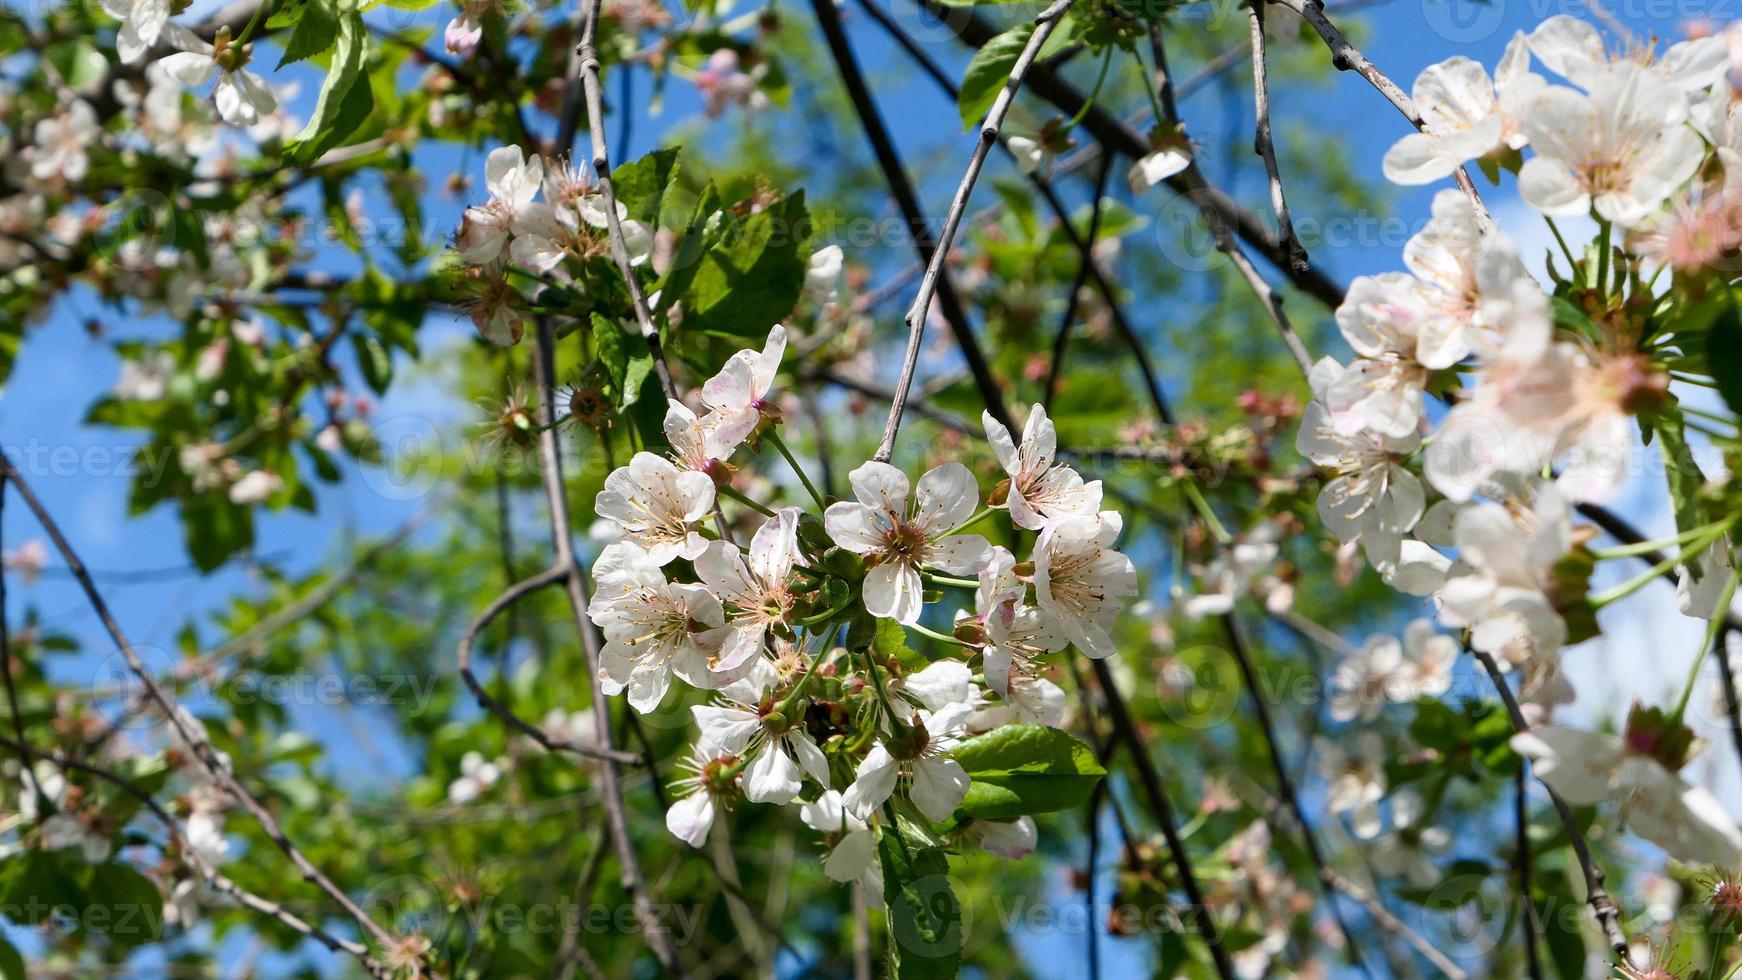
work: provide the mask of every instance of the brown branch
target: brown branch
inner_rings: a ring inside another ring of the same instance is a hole
[[[182,741],[217,782],[236,797],[278,849],[289,859],[303,877],[329,896],[377,942],[385,947],[394,938],[303,854],[286,835],[272,813],[239,782],[227,763],[211,744],[205,732],[176,709],[129,642],[73,548],[11,461],[0,455],[0,471],[17,486],[18,492],[56,547],[133,674],[140,680],[150,701],[154,702]]]
[[[568,752],[588,758],[609,760],[626,765],[639,765],[642,759],[633,753],[554,737],[524,720],[485,688],[471,667],[471,653],[477,638],[493,620],[525,598],[545,588],[566,580],[569,573],[566,567],[554,566],[511,585],[495,599],[467,625],[460,638],[457,655],[458,672],[479,705],[498,717],[511,728],[530,738],[549,752]]]
[[[1542,980],[1539,946],[1540,925],[1532,891],[1532,849],[1529,837],[1529,824],[1526,793],[1526,767],[1521,760],[1514,779],[1514,807],[1515,841],[1514,869],[1517,876],[1522,907],[1521,928],[1523,932],[1528,972],[1531,980]]]
[[[939,278],[977,180],[992,146],[997,143],[1002,124],[1031,64],[1074,0],[1057,0],[1034,18],[1034,28],[979,129],[979,136],[944,222],[939,240],[915,298],[906,315],[909,337],[884,433],[873,459],[884,463],[890,459],[917,363],[926,323]]]
[[[915,190],[879,112],[849,42],[834,0],[812,0],[813,9],[839,74],[889,190],[907,224],[917,255],[928,268],[940,263],[939,248],[928,227]],[[940,273],[934,284],[939,311],[949,325],[987,411],[1002,424],[1014,428],[997,383],[967,319],[967,315],[946,273]]]
[[[1219,976],[1226,980],[1232,980],[1237,974],[1210,909],[1205,901],[1189,853],[1177,829],[1177,821],[1171,802],[1148,750],[1148,744],[1137,731],[1127,706],[1105,660],[1092,660],[1092,666],[1115,736],[1128,746],[1131,759],[1138,773],[1140,786],[1163,835],[1171,858],[1179,874],[1190,909],[1192,924],[1206,943]]]
[[[22,741],[15,742],[0,735],[0,743],[12,749],[24,758],[40,758],[62,768],[84,772],[112,784],[136,799],[162,823],[184,860],[214,889],[233,898],[245,907],[273,918],[294,931],[318,942],[332,951],[356,956],[370,975],[385,978],[388,972],[371,957],[366,946],[357,942],[336,937],[290,912],[281,905],[247,891],[219,872],[188,843],[181,827],[172,814],[146,790],[135,782],[103,767],[64,754],[35,751]]]
[[[540,455],[542,476],[550,519],[554,569],[560,570],[574,625],[579,636],[587,664],[597,747],[608,752],[613,747],[607,700],[602,688],[599,638],[586,614],[588,603],[584,572],[573,551],[571,524],[556,431],[554,385],[555,341],[549,319],[540,318],[537,327],[538,344],[534,359],[540,396]],[[603,757],[598,768],[607,828],[617,853],[621,885],[629,895],[646,942],[665,972],[678,977],[687,976],[657,909],[653,906],[629,833],[616,761]],[[582,0],[586,7],[596,16],[596,0]],[[614,214],[614,207],[607,201],[607,211]]]
[[[1277,220],[1279,237],[1291,269],[1297,273],[1305,272],[1309,266],[1308,256],[1293,227],[1275,153],[1271,130],[1263,4],[1268,0],[1247,0],[1253,73],[1256,126],[1254,148],[1263,161],[1267,174],[1273,211]]]
[[[1605,887],[1606,876],[1593,857],[1588,843],[1571,809],[1558,793],[1538,776],[1537,780],[1545,789],[1559,816],[1582,871],[1587,890],[1587,901],[1608,944],[1622,964],[1631,964],[1630,946],[1620,928],[1620,911]],[[1515,696],[1508,685],[1500,668],[1491,655],[1465,645],[1479,662],[1493,683],[1504,705],[1516,733],[1528,733],[1530,727]]]
[[[669,399],[677,399],[677,393],[658,329],[652,318],[643,288],[634,270],[623,230],[612,179],[603,118],[604,113],[600,66],[595,46],[600,0],[581,0],[581,35],[576,51],[578,62],[576,66],[584,96],[591,144],[591,162],[600,192],[604,199],[608,234],[613,260],[627,287],[638,326],[651,354],[663,391]],[[559,141],[559,147],[568,145]]]
[[[1195,159],[1175,177],[1187,188],[1185,193],[1210,231],[1216,248],[1231,262],[1260,302],[1304,375],[1311,371],[1311,358],[1283,310],[1281,295],[1257,272],[1233,233],[1222,210],[1213,205],[1220,193],[1203,175]],[[1178,125],[1181,121],[1171,84],[1165,48],[1158,24],[1149,25],[1150,46],[1155,65],[1156,85],[1161,104],[1169,122]],[[1306,269],[1296,271],[1291,260],[1285,269],[1297,276],[1305,274]]]
[[[1324,881],[1331,887],[1362,905],[1381,927],[1401,938],[1451,980],[1467,980],[1468,974],[1425,938],[1391,913],[1371,894],[1352,881],[1334,871],[1325,870]]]
[[[1331,53],[1333,66],[1340,71],[1355,71],[1365,79],[1419,131],[1429,132],[1424,120],[1410,96],[1365,57],[1332,22],[1326,14],[1322,0],[1274,0],[1297,13],[1315,30]],[[1471,202],[1482,223],[1491,223],[1491,219],[1479,193],[1464,167],[1460,166],[1455,174],[1456,182]]]

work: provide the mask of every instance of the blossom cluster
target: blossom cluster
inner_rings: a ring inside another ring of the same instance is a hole
[[[1726,198],[1738,179],[1734,119],[1739,105],[1726,41],[1711,37],[1684,41],[1655,56],[1648,48],[1612,55],[1594,26],[1559,15],[1512,39],[1492,77],[1472,59],[1457,57],[1425,69],[1414,88],[1427,128],[1400,140],[1385,157],[1386,175],[1404,185],[1439,181],[1473,161],[1492,177],[1515,171],[1518,191],[1565,244],[1554,218],[1589,215],[1601,233],[1584,257],[1567,250],[1552,296],[1528,271],[1513,240],[1463,190],[1443,189],[1433,199],[1431,220],[1404,247],[1405,271],[1357,278],[1335,316],[1354,357],[1347,365],[1326,357],[1310,373],[1314,399],[1302,418],[1297,448],[1328,475],[1316,505],[1324,525],[1402,592],[1431,598],[1442,626],[1463,633],[1468,646],[1519,672],[1531,717],[1540,723],[1573,694],[1559,671],[1561,648],[1592,633],[1588,533],[1574,524],[1574,504],[1606,500],[1623,484],[1639,427],[1675,404],[1665,346],[1649,329],[1654,288],[1697,291],[1738,241],[1699,234],[1709,202]],[[1742,858],[1742,832],[1708,792],[1677,775],[1691,753],[1679,715],[1635,709],[1626,739],[1542,723],[1512,743],[1550,785],[1579,805],[1625,797],[1629,827],[1684,861],[1732,865]],[[1703,559],[1683,562],[1684,612],[1709,617],[1730,571],[1730,518],[1675,539]],[[1352,781],[1345,768],[1334,783],[1333,808],[1357,813],[1357,825],[1374,835],[1384,776]],[[1339,671],[1340,687],[1359,692],[1375,668],[1394,676],[1404,665],[1392,644],[1362,653]],[[1418,623],[1407,637],[1416,662],[1446,660],[1445,638]],[[1436,421],[1429,405],[1436,394],[1452,405]],[[1555,84],[1532,70],[1538,64],[1569,84]],[[1346,721],[1361,709],[1343,705],[1335,713]]]
[[[1114,620],[1137,587],[1132,562],[1112,547],[1123,524],[1117,512],[1101,510],[1102,488],[1056,460],[1056,433],[1042,406],[1032,408],[1019,441],[989,415],[984,423],[1006,476],[988,499],[965,464],[945,461],[914,481],[890,463],[869,460],[850,473],[853,499],[830,503],[817,514],[794,506],[768,508],[733,489],[733,458],[742,447],[779,440],[773,390],[788,338],[777,324],[762,350],[741,350],[701,387],[702,413],[672,400],[664,422],[670,453],[641,452],[607,476],[594,506],[617,536],[596,558],[589,616],[605,636],[601,667],[604,689],[643,713],[657,710],[677,680],[711,695],[691,708],[699,732],[667,824],[678,837],[700,846],[719,811],[739,801],[802,805],[801,817],[833,843],[825,868],[838,881],[875,875],[869,829],[893,797],[905,799],[930,821],[948,822],[969,790],[970,776],[950,754],[961,739],[1011,723],[1058,726],[1064,717],[1064,692],[1045,675],[1044,657],[1073,645],[1092,658],[1112,654]],[[961,831],[996,853],[1022,854],[1034,843],[1032,820],[968,821]],[[892,654],[881,638],[905,628],[934,637],[957,655],[921,663]],[[766,513],[745,549],[735,542],[718,508],[728,496]],[[1032,531],[1032,550],[1025,560],[970,529],[998,513],[1008,516],[1012,540]],[[972,591],[972,605],[933,619],[951,632],[935,632],[923,622],[948,590]]]

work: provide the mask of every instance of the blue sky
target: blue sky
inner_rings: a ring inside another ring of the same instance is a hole
[[[104,574],[186,565],[179,520],[169,507],[133,519],[126,512],[131,435],[80,423],[84,407],[113,384],[120,368],[106,345],[86,338],[84,322],[95,317],[115,337],[163,336],[171,325],[116,314],[76,295],[28,335],[18,369],[0,399],[0,438],[102,582],[121,624],[151,660],[153,647],[171,650],[176,629],[235,594],[260,589],[252,573],[234,566],[206,578],[188,576],[136,583],[109,580]],[[1580,4],[1400,0],[1361,11],[1370,28],[1363,50],[1406,89],[1421,67],[1457,54],[1492,65],[1511,34],[1555,13],[1584,13]],[[258,549],[296,572],[310,569],[356,534],[383,534],[422,506],[425,498],[398,492],[377,476],[354,473],[341,485],[323,492],[321,513],[265,515],[258,523]],[[965,135],[948,154],[932,156],[943,135],[961,134],[954,107],[941,102],[930,82],[912,72],[896,78],[883,70],[897,54],[861,16],[848,19],[861,58],[879,80],[878,99],[909,159],[934,161],[919,176],[929,213],[941,215],[972,145]],[[1313,127],[1346,146],[1357,177],[1380,185],[1380,156],[1408,125],[1355,73],[1334,73],[1324,57],[1330,87],[1274,94],[1278,128]],[[1676,614],[1665,589],[1651,588],[1610,637],[1581,652],[1573,674],[1587,695],[1574,710],[1591,718],[1618,708],[1606,678],[1625,675],[1647,645],[1664,651],[1658,662],[1667,683],[1679,677],[1698,640],[1698,630]],[[51,627],[79,636],[93,654],[67,668],[69,681],[108,680],[97,664],[110,647],[81,595],[65,576],[52,571],[31,588],[10,587],[8,614],[15,623],[31,605]],[[438,381],[396,389],[375,412],[386,435],[447,431],[469,419],[471,405],[456,405]],[[1373,238],[1313,252],[1314,262],[1341,278],[1400,267],[1401,240]],[[1636,31],[1676,37],[1682,19],[1724,14],[1723,0],[1682,0],[1675,5],[1631,0],[1616,13]],[[1226,112],[1250,113],[1245,69],[1236,69],[1239,98],[1230,101],[1208,90],[1183,105],[1190,130],[1207,139],[1233,125]],[[647,151],[658,134],[695,116],[697,105],[688,84],[672,82],[660,117],[638,121],[633,154]],[[1026,937],[1022,945],[1057,980],[1081,976],[1080,936]],[[1534,217],[1519,206],[1510,185],[1484,191],[1501,223],[1538,248],[1547,243]],[[456,167],[481,179],[482,155],[442,148],[422,159],[432,188]],[[1395,216],[1412,228],[1426,217],[1433,188],[1397,189]],[[0,524],[8,550],[41,533],[14,497]],[[468,338],[471,325],[437,314],[419,338],[428,349]],[[1654,488],[1643,484],[1627,491],[1649,534],[1669,529],[1667,514],[1653,504]],[[425,206],[432,227],[457,226],[461,203],[431,192]],[[1139,967],[1144,944],[1107,941],[1104,968]],[[1221,2],[1184,11],[1182,30],[1213,17],[1244,17],[1243,7]],[[932,49],[958,72],[966,58],[934,29]],[[306,113],[318,77],[306,66],[286,72],[306,80],[298,109]],[[1165,193],[1157,190],[1133,203],[1140,213],[1166,207]],[[1724,765],[1719,786],[1727,801],[1738,799],[1732,766]],[[1236,190],[1250,199],[1257,170],[1248,166]],[[787,23],[808,30],[808,12],[789,9]],[[1308,202],[1296,202],[1296,222],[1316,222]],[[439,26],[452,12],[445,5],[432,11]],[[1289,12],[1272,5],[1272,20],[1291,20]],[[1176,77],[1187,77],[1197,66],[1175,64]],[[1296,315],[1322,316],[1302,303]],[[738,125],[731,114],[714,127]]]

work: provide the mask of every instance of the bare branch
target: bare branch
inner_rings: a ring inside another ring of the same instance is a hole
[[[304,878],[330,897],[376,941],[385,946],[393,940],[390,934],[317,867],[290,841],[270,811],[239,782],[226,761],[211,744],[205,732],[175,707],[147,668],[119,626],[76,552],[11,461],[0,455],[0,471],[16,485],[20,495],[56,547],[133,674],[140,680],[150,701],[154,702],[185,745],[217,782],[240,801],[279,850],[290,860]]]
[[[932,236],[905,168],[877,108],[849,42],[833,0],[812,0],[812,7],[850,99],[891,194],[906,221],[916,252],[928,268],[940,262],[938,241]],[[940,274],[934,283],[939,309],[950,328],[987,410],[1000,422],[1013,428],[1000,391],[947,274]]]
[[[568,568],[554,566],[512,585],[494,600],[467,625],[458,644],[458,670],[464,683],[481,706],[499,718],[511,728],[529,737],[547,751],[571,753],[589,758],[609,760],[628,765],[640,765],[641,759],[635,754],[593,744],[552,737],[540,728],[525,721],[497,698],[489,693],[477,677],[471,666],[471,652],[478,636],[495,618],[529,595],[565,580],[568,574]]]
[[[1293,227],[1276,159],[1271,131],[1263,3],[1268,0],[1247,0],[1251,40],[1256,124],[1254,151],[1263,159],[1268,179],[1273,211],[1277,220],[1279,237],[1290,266],[1296,273],[1304,273],[1309,267],[1308,256]]]
[[[610,160],[605,133],[602,87],[599,75],[600,67],[595,45],[598,22],[599,0],[580,0],[582,27],[577,52],[578,63],[576,67],[583,91],[591,143],[591,163],[605,206],[607,229],[613,259],[627,287],[638,326],[651,354],[663,391],[669,399],[677,399],[677,393],[658,329],[652,318],[645,293],[634,271],[611,177]],[[559,141],[559,148],[568,145]]]
[[[1558,793],[1538,776],[1537,781],[1543,785],[1560,818],[1583,874],[1587,890],[1587,901],[1609,946],[1621,964],[1631,964],[1631,948],[1619,926],[1620,911],[1605,887],[1605,875],[1592,856],[1588,843],[1571,809]],[[1516,733],[1529,733],[1530,727],[1500,668],[1491,655],[1466,645],[1482,666],[1492,681],[1505,707]]]
[[[357,942],[336,937],[290,912],[281,905],[247,891],[222,874],[200,856],[199,851],[187,842],[184,832],[172,814],[144,788],[126,777],[100,766],[60,753],[37,752],[22,741],[15,742],[0,735],[0,742],[24,757],[42,759],[62,768],[84,772],[114,785],[136,799],[162,823],[185,861],[214,889],[233,898],[245,907],[273,918],[294,931],[318,942],[330,950],[356,956],[370,975],[385,978],[389,973],[370,956],[367,946]]]
[[[1425,938],[1388,911],[1374,896],[1352,881],[1328,868],[1323,874],[1326,883],[1334,889],[1361,904],[1381,927],[1399,936],[1451,980],[1467,980],[1468,974]]]
[[[1296,12],[1317,32],[1331,53],[1333,66],[1340,71],[1355,71],[1363,77],[1403,115],[1417,130],[1428,131],[1425,121],[1411,98],[1357,49],[1348,40],[1327,16],[1322,0],[1273,0]],[[1484,225],[1492,222],[1479,193],[1465,169],[1461,165],[1454,176],[1458,184],[1470,201]]]
[[[537,325],[537,349],[534,359],[540,396],[540,462],[551,527],[553,570],[560,570],[575,630],[579,636],[587,664],[597,748],[608,751],[613,747],[607,700],[603,690],[599,638],[586,614],[588,603],[584,572],[573,551],[571,523],[555,424],[554,370],[555,348],[554,334],[548,319],[540,318]],[[618,856],[620,882],[629,896],[647,944],[666,972],[679,978],[687,975],[657,909],[653,905],[628,829],[617,765],[612,758],[602,758],[598,769],[606,825]],[[596,16],[596,0],[582,0],[589,19]],[[614,207],[608,198],[606,212],[614,214]]]

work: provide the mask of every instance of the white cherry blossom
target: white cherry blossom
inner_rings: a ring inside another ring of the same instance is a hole
[[[1002,467],[1009,477],[1006,506],[1014,523],[1028,530],[1040,530],[1050,518],[1065,515],[1093,516],[1099,512],[1102,498],[1102,481],[1085,482],[1072,467],[1055,463],[1056,431],[1043,405],[1035,404],[1026,420],[1020,445],[1015,444],[1008,429],[987,412],[983,412],[982,422],[988,439]]]
[[[1660,846],[1673,857],[1686,862],[1732,868],[1742,859],[1742,832],[1721,802],[1705,787],[1692,785],[1644,751],[1636,751],[1623,736],[1544,724],[1512,737],[1513,750],[1532,760],[1534,773],[1572,805],[1588,806],[1624,797],[1623,817],[1630,830]]]
[[[691,470],[681,470],[666,458],[646,451],[637,453],[628,464],[609,474],[595,500],[595,512],[623,527],[628,539],[642,546],[656,565],[662,566],[678,558],[692,560],[701,556],[708,543],[698,530],[698,524],[715,504],[715,485],[708,475]]]
[[[1129,558],[1111,547],[1122,528],[1122,519],[1116,511],[1103,511],[1095,518],[1068,515],[1049,522],[1035,541],[1033,579],[1038,607],[1077,648],[1094,659],[1104,659],[1114,652],[1111,629],[1126,600],[1137,593],[1136,571]]]
[[[866,822],[847,810],[840,792],[828,788],[815,800],[801,805],[800,818],[808,826],[832,839],[832,845],[823,864],[824,873],[832,880],[839,882],[859,881],[863,884],[868,901],[875,907],[882,907],[882,869],[876,855],[875,834]]]
[[[1550,484],[1537,488],[1534,502],[1527,511],[1523,504],[1478,503],[1459,513],[1453,533],[1459,553],[1441,592],[1440,622],[1451,628],[1469,628],[1471,645],[1512,665],[1522,665],[1533,657],[1546,657],[1559,649],[1566,636],[1566,627],[1550,599],[1552,568],[1571,548],[1570,510],[1564,497]]]
[[[1424,184],[1450,176],[1463,164],[1499,150],[1520,148],[1525,142],[1516,120],[1517,107],[1545,82],[1528,71],[1530,50],[1523,32],[1517,32],[1506,46],[1492,79],[1481,63],[1460,55],[1427,67],[1416,79],[1411,95],[1426,125],[1423,132],[1407,134],[1386,153],[1382,164],[1387,179],[1402,185]]]
[[[721,690],[722,700],[714,704],[693,706],[692,710],[702,737],[733,755],[751,759],[743,777],[746,798],[752,802],[786,804],[798,794],[806,775],[827,788],[829,781],[828,762],[798,719],[776,718],[765,684],[756,681],[763,678],[749,677]]]
[[[851,471],[849,477],[857,502],[836,502],[825,511],[824,526],[836,545],[866,557],[869,568],[862,585],[864,606],[869,614],[911,624],[917,622],[921,613],[923,587],[919,569],[924,565],[959,575],[976,573],[990,556],[990,545],[978,534],[949,534],[973,515],[981,498],[971,471],[958,462],[946,462],[922,475],[910,504],[908,479],[897,467],[872,460]]]
[[[764,417],[778,416],[778,411],[771,402],[770,395],[787,343],[787,333],[782,325],[777,324],[770,330],[763,351],[742,350],[732,356],[717,374],[703,384],[702,399],[718,417],[718,438],[735,445],[749,437]]]
[[[1699,135],[1688,125],[1688,101],[1669,81],[1637,65],[1623,64],[1596,77],[1588,93],[1554,85],[1535,95],[1523,109],[1521,125],[1537,155],[1526,161],[1519,174],[1519,190],[1526,202],[1552,216],[1581,215],[1593,209],[1602,218],[1628,228],[1655,212],[1673,192],[1693,176],[1703,156]]]
[[[596,593],[589,605],[588,614],[607,640],[601,655],[602,687],[609,696],[627,691],[630,705],[643,714],[656,708],[664,697],[674,672],[693,687],[716,688],[727,682],[715,677],[718,654],[728,633],[720,600],[703,586],[668,582],[655,560],[635,543],[624,541],[608,546],[595,564]]]
[[[801,513],[798,508],[784,508],[758,528],[751,542],[748,560],[735,544],[714,540],[694,563],[698,577],[722,602],[730,632],[718,655],[717,671],[729,673],[761,654],[769,630],[786,625],[796,600],[790,582],[795,563],[800,559],[796,534]],[[716,737],[714,741],[732,752],[742,751],[730,742]]]
[[[1622,54],[1609,54],[1597,28],[1587,21],[1565,14],[1548,17],[1532,31],[1528,40],[1532,52],[1546,67],[1577,85],[1592,91],[1606,78],[1618,70],[1647,69],[1680,93],[1693,93],[1709,88],[1723,79],[1729,66],[1729,53],[1723,40],[1715,37],[1699,38],[1674,44],[1659,57],[1650,47],[1635,45]]]
[[[896,749],[891,749],[891,737],[886,735],[859,764],[854,781],[843,794],[842,801],[848,812],[864,820],[895,792],[898,782],[906,782],[909,797],[924,815],[939,822],[947,820],[966,795],[970,780],[964,768],[947,754],[957,745],[976,704],[960,698],[962,690],[970,688],[966,667],[958,661],[940,661],[906,678],[902,689],[925,705],[914,710],[910,719],[900,719],[908,728]]]
[[[170,25],[163,29],[163,37],[182,50],[161,60],[162,69],[168,77],[190,88],[202,86],[216,75],[217,81],[212,91],[214,103],[221,118],[235,126],[253,126],[277,108],[277,99],[270,86],[258,75],[242,67],[226,67],[225,51],[215,48],[186,29]]]
[[[88,171],[89,162],[86,149],[99,138],[100,130],[93,108],[84,100],[72,99],[59,114],[39,120],[35,125],[31,175],[42,181],[58,176],[73,182],[81,181]]]
[[[1374,565],[1382,569],[1395,566],[1401,557],[1402,537],[1412,529],[1425,508],[1425,495],[1419,480],[1403,463],[1420,448],[1420,437],[1414,433],[1399,438],[1364,430],[1350,434],[1339,431],[1322,401],[1315,400],[1306,407],[1297,436],[1297,450],[1318,466],[1334,474],[1318,493],[1317,510],[1322,522],[1343,542],[1360,540]],[[1343,368],[1328,357],[1315,364],[1310,378],[1315,392],[1326,390]]]
[[[461,775],[450,783],[447,793],[449,802],[456,805],[463,805],[476,799],[492,787],[500,780],[502,773],[499,763],[487,759],[478,751],[469,751],[462,756],[460,764]]]
[[[1070,641],[1038,608],[1026,604],[1027,586],[1015,575],[1015,558],[1006,548],[996,546],[986,566],[980,571],[975,606],[987,636],[983,652],[983,671],[987,685],[1013,707],[1016,721],[1057,727],[1062,719],[1065,695],[1058,685],[1039,674],[1033,659],[1042,654],[1063,649]]]
[[[542,158],[535,156],[528,161],[519,146],[511,145],[493,149],[486,159],[486,185],[492,197],[485,205],[468,207],[456,241],[462,260],[469,265],[484,265],[496,260],[508,242],[511,232],[533,203],[543,179],[544,165]]]

